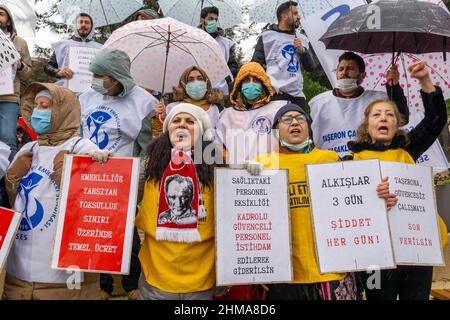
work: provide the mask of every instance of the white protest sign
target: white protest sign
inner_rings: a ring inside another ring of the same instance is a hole
[[[92,74],[88,69],[90,64],[92,60],[100,49],[91,47],[71,46],[69,49],[69,62],[68,66],[74,73],[73,78],[68,81],[68,88],[76,93],[81,93],[87,90],[91,86],[92,78]]]
[[[14,94],[14,83],[12,67],[8,67],[1,71],[0,72],[0,95],[7,95]]]
[[[260,176],[251,176],[246,170],[216,169],[215,173],[216,189],[216,253],[217,285],[224,285],[285,282],[292,282],[292,272],[290,234],[290,221],[288,201],[288,181],[287,170],[264,170]]]
[[[440,241],[440,236],[436,205],[433,187],[432,169],[430,167],[392,162],[381,162],[382,174],[389,177],[390,192],[397,194],[398,200],[396,206],[391,209],[388,213],[396,263],[410,265],[428,265],[439,266],[444,264],[442,251]]]
[[[395,267],[387,217],[385,201],[379,198],[376,192],[377,185],[381,182],[379,160],[364,160],[312,165],[307,165],[308,184],[310,189],[311,207],[313,225],[320,273],[336,273],[356,271],[361,271],[374,267],[382,269]]]

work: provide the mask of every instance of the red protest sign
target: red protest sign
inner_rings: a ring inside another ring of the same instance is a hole
[[[136,202],[139,170],[139,160],[135,158],[110,158],[104,165],[94,161],[89,157],[68,155],[65,159],[61,192],[60,206],[54,250],[52,257],[52,268],[59,269],[77,269],[90,272],[102,272],[126,274],[129,270]]]
[[[10,249],[13,242],[21,220],[21,214],[8,209],[2,208],[0,206],[0,270],[2,269],[7,258]]]

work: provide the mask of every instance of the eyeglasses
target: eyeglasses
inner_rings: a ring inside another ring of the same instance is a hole
[[[302,114],[299,114],[295,116],[288,116],[290,115],[282,116],[280,119],[281,122],[285,124],[290,124],[292,123],[294,119],[299,123],[305,123],[306,121],[306,116]]]

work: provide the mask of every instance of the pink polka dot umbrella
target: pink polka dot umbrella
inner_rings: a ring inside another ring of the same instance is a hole
[[[116,30],[104,45],[104,48],[116,48],[125,51],[131,59],[131,73],[137,85],[164,93],[172,92],[173,87],[177,86],[181,75],[186,69],[192,66],[197,66],[205,70],[213,86],[219,83],[226,78],[231,75],[219,45],[212,37],[202,30],[185,24],[168,17],[163,19],[145,20],[132,22]]]

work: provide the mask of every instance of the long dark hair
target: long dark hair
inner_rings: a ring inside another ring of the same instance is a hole
[[[172,146],[168,132],[166,132],[151,143],[148,147],[147,160],[146,159],[145,171],[146,181],[159,182],[162,178],[165,170],[171,159],[171,154]],[[214,167],[221,167],[225,164],[206,164],[203,160],[201,164],[195,164],[196,172],[199,180],[202,186],[210,188],[214,187]],[[202,152],[211,144],[217,142],[206,141],[202,141]],[[215,157],[217,148],[212,151],[212,156]]]

